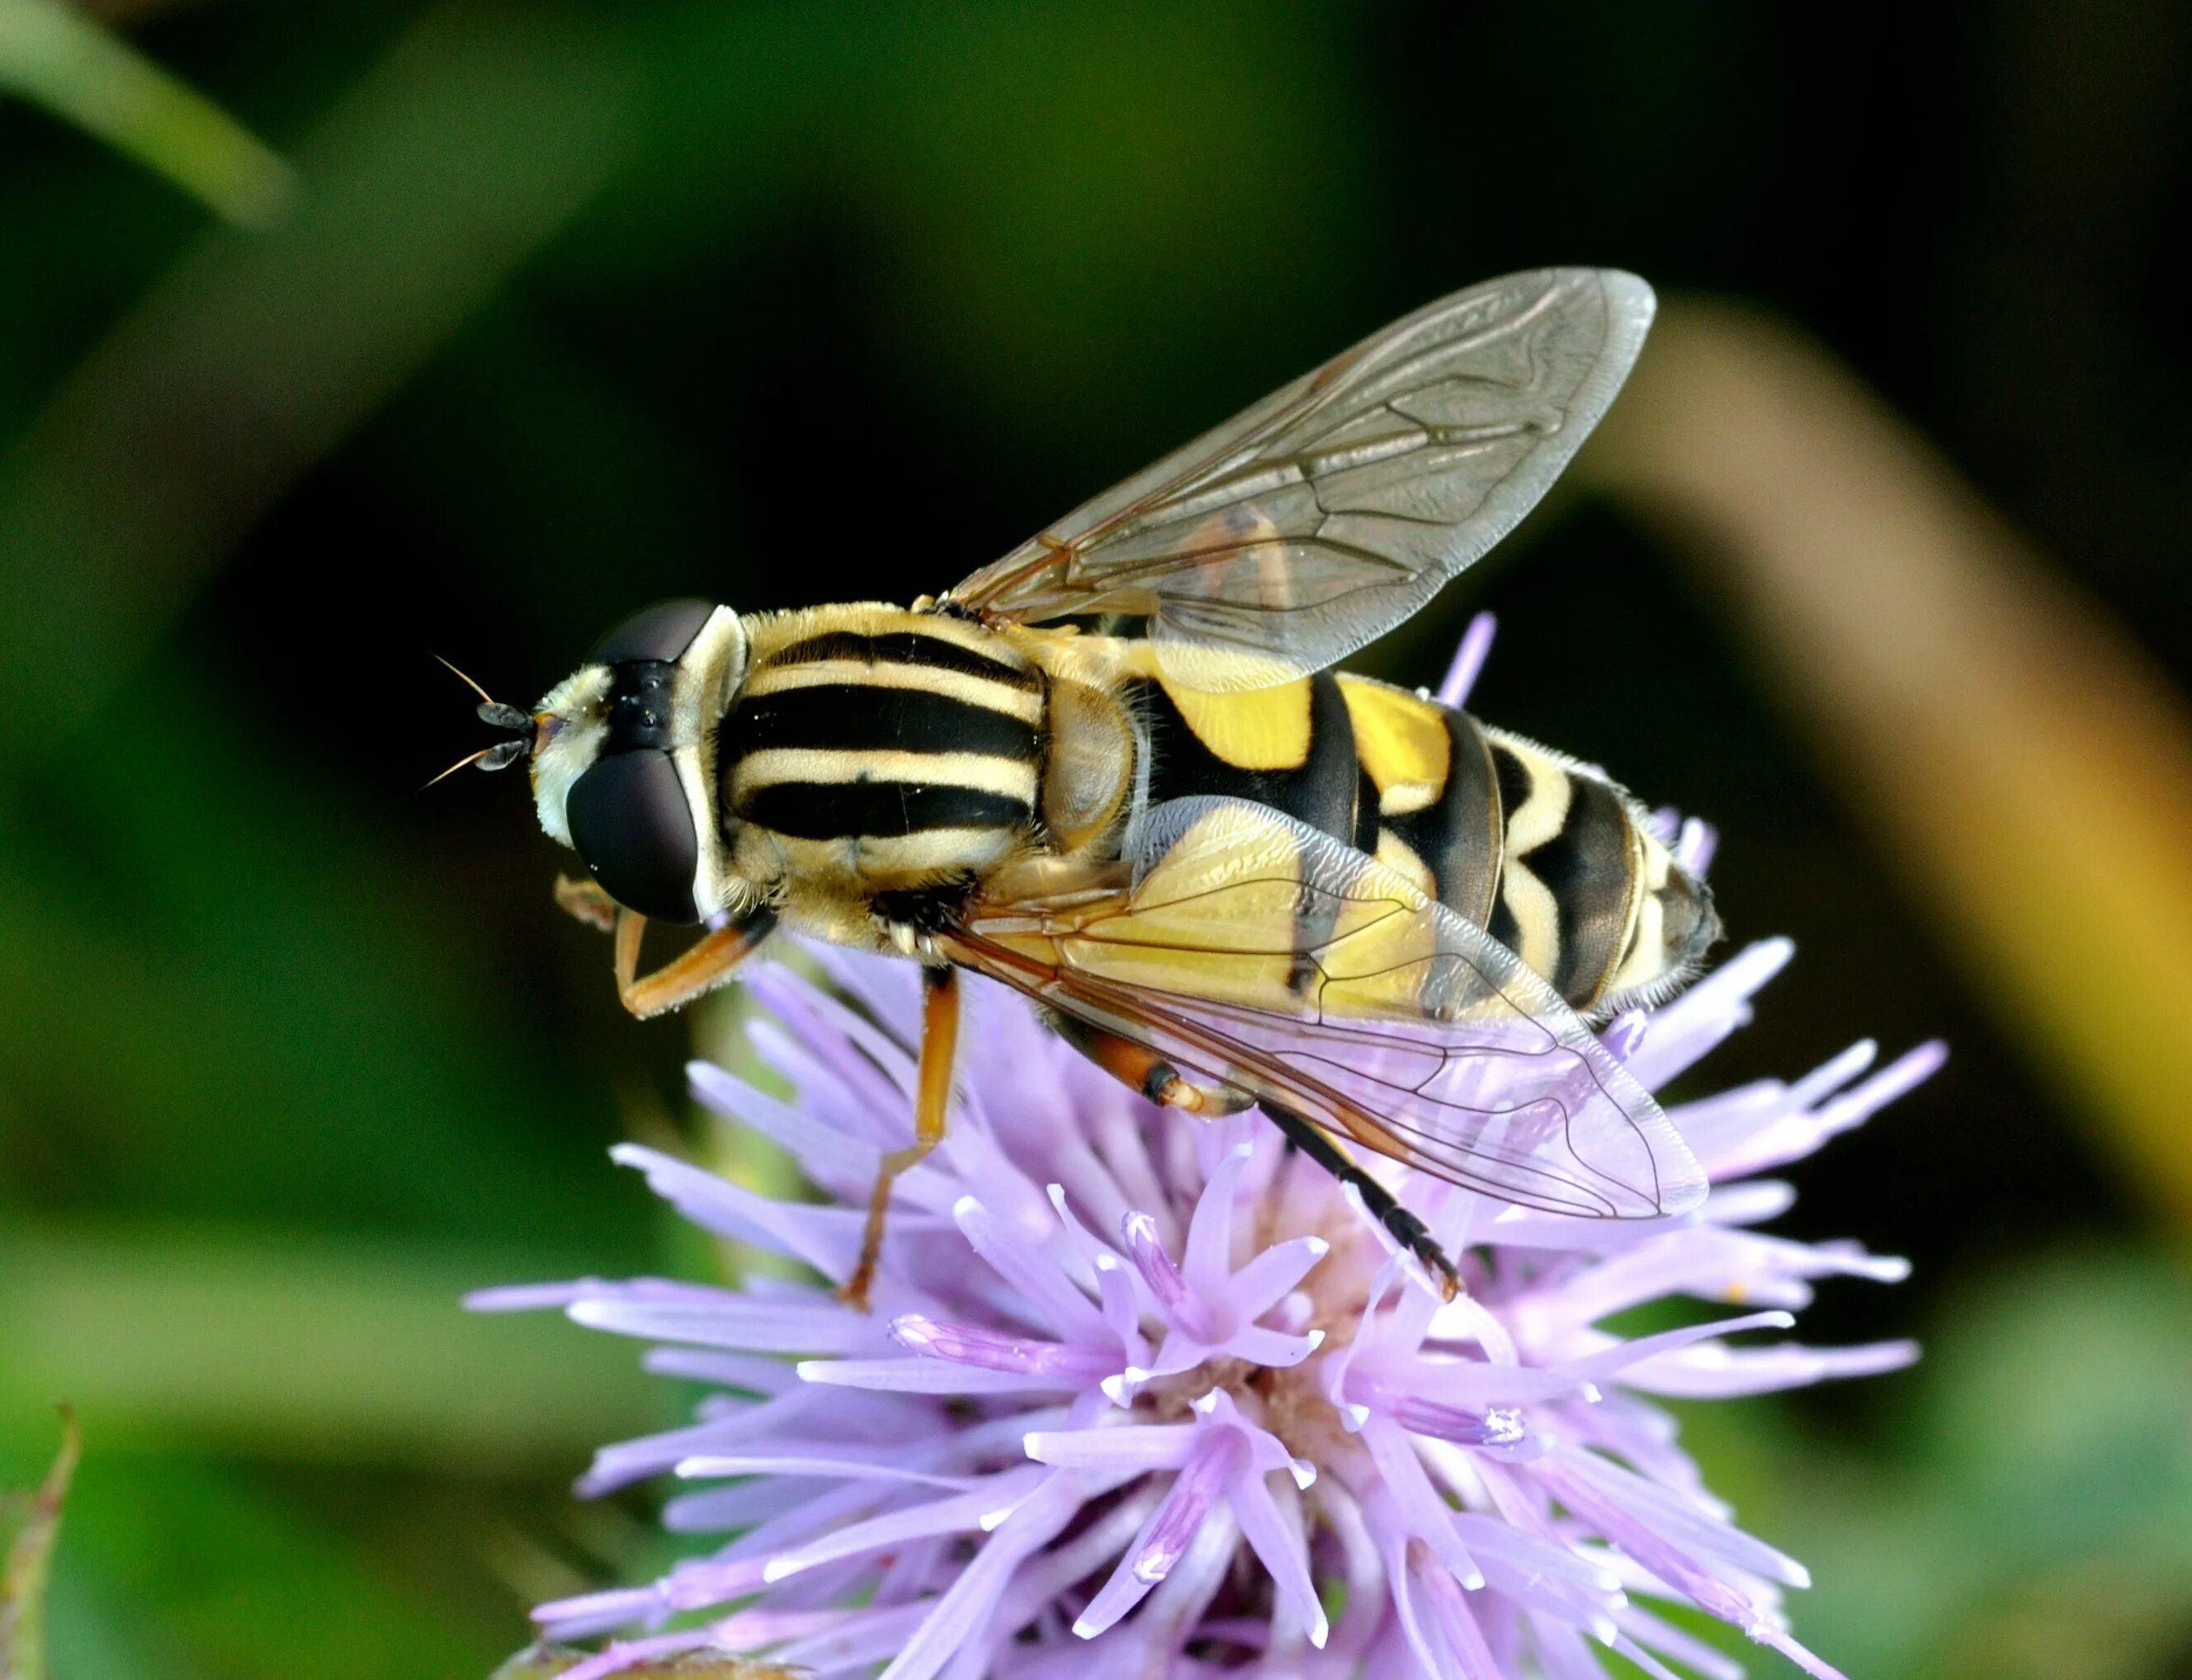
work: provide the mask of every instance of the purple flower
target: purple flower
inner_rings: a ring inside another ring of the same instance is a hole
[[[698,1099],[789,1149],[822,1199],[778,1201],[637,1145],[614,1152],[697,1225],[802,1261],[818,1282],[754,1276],[734,1290],[642,1279],[488,1291],[476,1307],[560,1307],[578,1323],[648,1340],[650,1369],[716,1385],[690,1427],[602,1450],[580,1489],[594,1494],[666,1472],[690,1484],[664,1512],[672,1530],[731,1537],[651,1584],[547,1603],[535,1615],[552,1638],[619,1637],[564,1680],[592,1680],[648,1656],[707,1647],[831,1676],[952,1680],[1179,1676],[1586,1680],[1611,1649],[1649,1674],[1741,1672],[1654,1607],[1694,1603],[1822,1677],[1835,1673],[1789,1635],[1779,1592],[1807,1581],[1800,1563],[1740,1529],[1704,1484],[1653,1396],[1729,1397],[1895,1369],[1915,1356],[1906,1342],[1828,1350],[1770,1339],[1830,1274],[1896,1280],[1905,1267],[1845,1244],[1800,1244],[1758,1230],[1792,1200],[1786,1185],[1755,1176],[1802,1157],[1926,1078],[1943,1057],[1930,1044],[1869,1074],[1874,1047],[1861,1044],[1795,1082],[1759,1081],[1670,1108],[1714,1185],[1697,1213],[1656,1222],[1579,1220],[1520,1210],[1421,1178],[1396,1182],[1461,1265],[1465,1292],[1442,1303],[1336,1184],[1254,1113],[1205,1125],[1146,1104],[1051,1036],[1018,998],[970,979],[951,1136],[899,1185],[871,1314],[840,1305],[879,1155],[909,1137],[920,1005],[910,965],[815,948],[831,989],[773,965],[753,971],[755,1049],[797,1095],[789,1102],[705,1062],[690,1069]],[[1744,949],[1672,1003],[1613,1022],[1604,1040],[1647,1087],[1663,1087],[1738,1028],[1791,948],[1776,940]],[[1600,1327],[1612,1314],[1667,1296],[1742,1307],[1738,1314],[1626,1340]],[[1702,863],[1710,833],[1693,823],[1681,834],[1687,861]]]

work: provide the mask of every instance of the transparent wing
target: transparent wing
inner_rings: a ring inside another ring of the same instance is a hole
[[[1511,528],[1542,496],[1608,406],[1636,356],[1655,307],[1650,287],[1631,274],[1588,269],[1550,269],[1506,276],[1452,295],[1396,323],[1072,513],[1060,523],[962,583],[953,596],[983,612],[1030,624],[1077,614],[1119,613],[1145,618],[1167,677],[1213,691],[1263,686],[1327,665],[1408,617]]]
[[[1375,861],[1263,806],[1194,798],[1159,806],[1129,840],[1136,874],[1132,888],[1076,903],[979,908],[939,943],[947,955],[1003,980],[1060,1010],[1155,1049],[1183,1068],[1238,1086],[1374,1150],[1453,1183],[1535,1209],[1595,1217],[1652,1217],[1693,1207],[1707,1188],[1702,1168],[1653,1099],[1550,987],[1502,945]]]

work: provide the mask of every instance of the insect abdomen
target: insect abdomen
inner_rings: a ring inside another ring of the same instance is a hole
[[[1647,995],[1683,973],[1718,930],[1704,887],[1679,868],[1623,791],[1587,768],[1427,698],[1361,678],[1341,677],[1366,781],[1379,799],[1378,857],[1516,953],[1577,1008],[1598,1009],[1631,995]]]
[[[1378,858],[1511,949],[1578,1008],[1596,1009],[1651,990],[1681,973],[1715,931],[1704,888],[1681,871],[1624,793],[1595,772],[1419,695],[1358,677],[1322,673],[1272,687],[1207,694],[1143,675],[1119,686],[1147,757],[1145,799],[1150,806],[1196,795],[1247,800],[1279,811]],[[1331,932],[1310,915],[1293,931],[1297,949],[1307,952]]]
[[[736,824],[763,832],[787,874],[850,880],[871,888],[969,877],[1019,845],[1033,818],[1042,751],[1043,680],[1018,652],[976,627],[934,615],[858,607],[793,614],[757,626],[748,674],[717,734],[717,779],[726,815]]]

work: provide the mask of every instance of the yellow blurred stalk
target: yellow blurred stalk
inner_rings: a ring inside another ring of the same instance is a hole
[[[2182,1226],[2192,1226],[2192,720],[2181,698],[2120,626],[2037,556],[1913,430],[1822,349],[1784,324],[1727,305],[1678,300],[1666,310],[1635,373],[1578,469],[1665,532],[1735,617],[1740,646],[1810,736],[1828,772],[1984,996],[2072,1107],[2101,1124],[2138,1189]]]

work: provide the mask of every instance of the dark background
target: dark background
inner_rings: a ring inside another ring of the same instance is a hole
[[[562,1491],[591,1442],[669,1415],[625,1358],[559,1324],[465,1320],[455,1292],[502,1278],[699,1266],[602,1153],[619,1136],[678,1125],[687,1027],[623,1018],[598,937],[557,914],[521,777],[419,784],[482,737],[437,652],[521,704],[562,676],[608,623],[658,595],[705,593],[746,610],[940,589],[1093,491],[1390,318],[1468,281],[1551,261],[1618,264],[1662,289],[1747,299],[1810,333],[1905,417],[2077,593],[2179,686],[2192,678],[2183,248],[2192,196],[2192,19],[2161,0],[1921,7],[990,8],[203,3],[107,8],[100,20],[295,165],[290,202],[270,225],[233,227],[176,183],[214,143],[155,134],[151,169],[75,128],[0,5],[0,1471],[26,1483],[50,1446],[49,1398],[77,1401],[91,1444],[55,1594],[57,1676],[473,1675],[522,1639],[524,1597],[642,1567],[644,1505],[582,1512]],[[1954,1045],[1939,1079],[1798,1172],[1795,1235],[1848,1235],[1917,1263],[1908,1285],[1830,1284],[1805,1329],[1818,1342],[1921,1335],[1938,1355],[1909,1375],[1687,1420],[1709,1469],[1755,1529],[1815,1565],[1797,1628],[1832,1660],[1871,1675],[2164,1675],[2192,1660],[2192,1338],[2176,1262],[2191,1211],[1961,953],[1669,537],[1606,496],[1562,498],[1361,668],[1432,683],[1471,610],[1503,625],[1474,707],[1720,825],[1720,902],[1737,938],[1791,933],[1800,958],[1705,1079],[1796,1074],[1859,1036]]]

